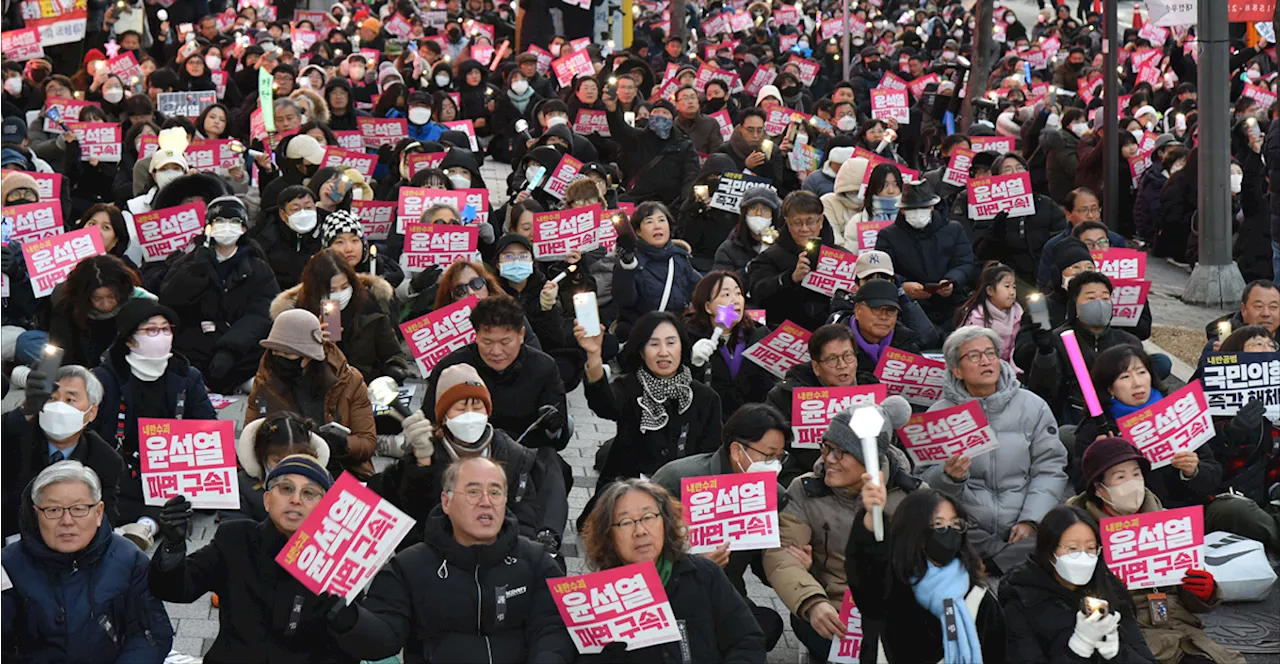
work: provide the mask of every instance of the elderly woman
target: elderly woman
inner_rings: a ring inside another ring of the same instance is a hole
[[[588,566],[594,570],[605,570],[633,564],[651,563],[656,567],[675,617],[682,623],[682,641],[652,646],[623,654],[621,644],[609,646],[600,655],[580,655],[576,661],[584,663],[649,660],[740,663],[765,662],[764,636],[744,599],[736,592],[721,569],[706,557],[688,554],[680,504],[661,487],[646,480],[631,479],[612,483],[601,491],[583,529],[583,540]]]
[[[993,330],[976,326],[962,326],[948,337],[943,347],[947,370],[942,398],[930,408],[931,412],[977,400],[997,437],[1000,447],[975,458],[959,453],[942,464],[929,466],[921,472],[925,481],[949,496],[974,517],[976,523],[969,529],[969,540],[984,561],[988,575],[997,576],[1023,560],[1035,545],[1036,524],[1060,499],[1066,487],[1066,452],[1058,437],[1057,424],[1046,402],[1020,385],[1012,365],[1000,360],[1001,339]]]
[[[36,476],[22,502],[22,540],[3,549],[0,559],[13,589],[6,589],[2,597],[4,652],[23,662],[114,661],[161,662],[173,644],[173,629],[162,602],[147,590],[147,557],[130,541],[113,533],[105,514],[101,482],[94,471],[75,460],[55,462]]]
[[[652,311],[683,312],[691,300],[693,290],[701,276],[693,267],[688,244],[682,240],[673,240],[673,216],[664,204],[650,201],[639,205],[630,217],[630,227],[619,229],[618,242],[618,259],[614,267],[612,295],[620,310],[616,330],[619,337],[629,334],[632,327],[641,316]]]

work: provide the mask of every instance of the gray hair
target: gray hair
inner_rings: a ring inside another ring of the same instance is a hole
[[[286,97],[275,99],[273,105],[273,113],[279,111],[283,108],[290,108],[300,115],[303,115],[303,110],[299,103],[291,98]]]
[[[61,366],[55,376],[55,382],[59,382],[66,378],[79,378],[83,380],[91,407],[100,405],[104,394],[104,389],[102,383],[92,372],[81,365],[72,364]]]
[[[949,369],[958,367],[961,359],[961,348],[970,342],[980,338],[986,338],[991,341],[997,353],[1001,353],[1002,345],[999,335],[990,329],[975,325],[968,325],[958,328],[948,336],[943,345],[943,353],[946,364]]]
[[[95,504],[102,501],[102,493],[101,484],[96,472],[78,461],[70,460],[65,460],[50,465],[40,472],[32,483],[31,498],[34,504],[41,504],[43,491],[48,487],[55,484],[75,482],[80,482],[88,486],[92,500]]]
[[[482,460],[491,464],[501,472],[504,491],[507,487],[507,480],[505,468],[501,463],[493,459],[486,457],[471,457],[458,460],[448,465],[442,478],[441,487],[444,492],[453,492],[461,467],[467,463],[478,460]]]
[[[454,205],[446,203],[436,203],[425,210],[420,218],[420,222],[425,223],[429,222],[436,212],[443,210],[451,211],[461,223],[462,217],[459,211]]]

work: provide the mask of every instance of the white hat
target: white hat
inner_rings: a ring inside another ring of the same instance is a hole
[[[1155,115],[1158,119],[1160,115],[1154,107],[1150,105],[1145,105],[1137,110],[1134,115],[1135,119],[1144,115]]]
[[[169,149],[156,150],[152,157],[150,168],[153,173],[158,171],[165,166],[172,164],[180,165],[184,173],[189,168],[183,152]]]
[[[291,137],[286,150],[286,157],[293,160],[302,159],[313,165],[318,165],[323,162],[325,149],[316,139],[306,134],[299,134]]]
[[[757,96],[756,106],[760,107],[764,99],[771,97],[775,98],[780,103],[782,103],[782,96],[779,90],[776,86],[770,84],[762,87]]]

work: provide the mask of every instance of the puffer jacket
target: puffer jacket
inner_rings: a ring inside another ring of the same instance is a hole
[[[751,261],[747,267],[748,295],[755,304],[765,308],[768,326],[776,328],[788,319],[806,330],[813,330],[822,325],[830,308],[831,297],[805,288],[791,279],[802,249],[797,245],[781,215],[775,213],[772,226],[779,232],[777,241]],[[822,245],[835,246],[834,230],[830,224],[824,222],[820,237]]]
[[[908,225],[900,212],[895,222],[880,231],[875,248],[889,254],[896,272],[903,280],[927,284],[948,280],[954,283],[953,294],[949,298],[938,295],[918,301],[932,322],[941,326],[948,326],[956,308],[965,301],[976,280],[978,270],[972,245],[963,228],[958,222],[947,220],[941,210],[935,207],[933,221],[923,229],[917,230]]]
[[[859,246],[858,223],[871,219],[865,207],[865,200],[859,194],[869,161],[859,156],[846,162],[837,173],[832,192],[821,196],[825,218],[833,227],[836,245],[856,254]]]
[[[1049,192],[1052,199],[1061,205],[1069,192],[1076,188],[1076,174],[1079,164],[1078,150],[1080,141],[1079,137],[1068,128],[1047,128],[1041,133],[1040,141],[1047,154],[1045,167],[1049,185]]]
[[[95,535],[86,548],[76,553],[60,553],[51,549],[42,538],[29,492],[22,503],[22,540],[3,549],[0,559],[13,587],[2,594],[3,650],[5,660],[36,664],[82,664],[108,662],[162,662],[172,646],[174,632],[163,603],[148,591],[148,558],[133,542],[113,533],[110,522],[103,517]]]
[[[704,366],[691,368],[693,378],[708,385],[720,396],[722,419],[726,420],[744,404],[763,402],[774,385],[774,377],[767,370],[752,362],[742,359],[737,375],[731,375],[728,365],[720,348],[732,353],[739,342],[733,341],[734,337],[726,337]],[[744,351],[762,340],[770,331],[766,326],[758,325],[748,331],[739,327],[735,332],[741,337],[740,342]],[[695,338],[709,338],[713,331],[702,329],[690,321],[688,333]]]
[[[680,315],[692,299],[694,290],[701,276],[693,267],[689,253],[669,240],[664,247],[654,247],[641,240],[637,240],[636,254],[631,267],[619,261],[614,265],[613,298],[619,309],[616,332],[619,339],[625,339],[635,321],[650,311],[659,310],[666,287],[669,271],[674,267],[675,272],[671,279],[671,290],[666,302],[665,310]]]
[[[1139,181],[1133,208],[1133,216],[1135,228],[1140,238],[1150,241],[1155,238],[1157,223],[1160,212],[1160,196],[1168,177],[1162,166],[1154,164],[1144,172]]]
[[[753,244],[750,235],[739,226],[732,231],[716,250],[712,270],[725,270],[737,273],[745,282],[747,278],[747,265],[758,256],[764,245]],[[748,304],[755,305],[754,300],[749,297]]]
[[[1098,354],[1109,348],[1120,345],[1143,346],[1137,337],[1123,329],[1110,327],[1100,334],[1096,334],[1075,319],[1074,307],[1069,307],[1066,321],[1052,330],[1052,347],[1042,348],[1037,345],[1033,333],[1036,326],[1020,326],[1015,344],[1014,359],[1017,366],[1023,369],[1026,386],[1046,401],[1054,413],[1063,413],[1068,406],[1082,404],[1080,388],[1060,336],[1067,329],[1073,330],[1087,366],[1091,366]]]
[[[677,214],[672,231],[673,235],[688,242],[692,250],[691,262],[696,270],[705,273],[713,266],[715,253],[739,223],[739,214],[714,208],[693,196],[685,199]],[[736,169],[733,161],[729,156],[722,154],[712,154],[705,162],[695,181],[695,185],[707,185],[713,193],[722,173]]]
[[[392,657],[404,649],[406,664],[431,662],[562,663],[573,662],[577,653],[552,599],[547,581],[564,575],[543,547],[520,536],[509,512],[494,543],[467,547],[455,540],[451,521],[439,506],[426,519],[427,540],[400,552],[374,577],[367,596],[355,606],[358,618],[350,630],[333,635],[341,650],[366,661]]]
[[[967,538],[982,557],[993,557],[1001,569],[1010,569],[1029,553],[1030,537],[1013,546],[1008,544],[1010,529],[1019,522],[1036,523],[1061,500],[1067,485],[1066,452],[1058,437],[1057,423],[1047,404],[1033,393],[1022,388],[1011,365],[1003,361],[996,393],[976,399],[1000,442],[997,449],[973,458],[968,477],[958,483],[945,473],[941,464],[928,466],[920,473],[924,481],[963,504],[973,521]],[[942,398],[928,410],[932,412],[973,400],[960,380],[948,371],[946,375]]]
[[[1220,488],[1223,474],[1222,466],[1215,457],[1213,450],[1221,447],[1226,437],[1225,433],[1219,432],[1211,441],[1195,449],[1199,462],[1195,476],[1184,480],[1180,471],[1169,464],[1143,473],[1147,490],[1156,496],[1163,505],[1170,509],[1207,504]],[[1084,484],[1081,460],[1090,445],[1103,433],[1120,431],[1111,412],[1112,401],[1102,394],[1104,414],[1097,418],[1085,418],[1075,430],[1075,453],[1067,469],[1074,491],[1081,492],[1089,490]]]
[[[91,308],[93,315],[87,319],[87,326],[82,328],[73,319],[71,313],[71,303],[65,300],[65,289],[60,286],[50,296],[51,307],[48,327],[49,343],[64,349],[63,365],[76,364],[92,369],[98,365],[117,336],[116,315],[127,301],[119,303],[120,307],[112,311],[108,317],[96,317],[98,313]],[[134,287],[129,299],[140,298],[156,299],[155,295],[140,287]]]

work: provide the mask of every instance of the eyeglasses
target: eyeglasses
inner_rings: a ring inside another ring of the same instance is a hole
[[[467,282],[457,285],[452,289],[451,294],[455,300],[463,298],[472,292],[477,292],[486,287],[486,281],[481,277],[475,277]]]
[[[941,534],[947,530],[953,528],[958,530],[962,533],[966,532],[969,528],[969,523],[958,519],[953,521],[945,523],[943,522],[935,522],[933,525],[933,530],[938,533]]]
[[[769,462],[778,461],[784,464],[789,457],[789,453],[785,451],[775,454],[768,454],[744,443],[739,442],[744,448],[762,456],[764,461]]]
[[[151,327],[140,328],[138,331],[139,334],[144,334],[150,337],[156,337],[161,335],[170,336],[173,334],[173,328],[170,326],[149,326]]]
[[[501,262],[532,261],[532,256],[528,253],[501,253],[500,258]]]
[[[1088,249],[1093,250],[1102,250],[1109,249],[1111,245],[1108,238],[1102,238],[1094,241],[1085,241],[1083,242]]]
[[[838,463],[841,462],[847,453],[842,449],[829,444],[824,441],[821,446],[821,458],[825,460],[829,456],[833,461]]]
[[[1096,545],[1086,547],[1082,547],[1075,545],[1069,545],[1067,546],[1059,546],[1056,551],[1065,552],[1061,555],[1066,555],[1078,553],[1085,553],[1089,555],[1098,555],[1100,548]]]
[[[649,512],[644,514],[640,519],[625,518],[616,523],[612,524],[612,527],[621,529],[634,531],[635,526],[638,524],[647,530],[663,517],[659,514]]]
[[[961,357],[970,364],[978,364],[984,359],[991,361],[996,361],[1000,355],[993,349],[989,349],[985,351],[970,351]]]
[[[69,512],[73,518],[79,519],[87,516],[97,504],[80,504],[67,507],[34,507],[42,513],[45,519],[55,521],[61,519],[64,514]]]
[[[823,217],[788,219],[787,224],[789,228],[797,229],[806,228],[817,229],[821,228],[823,221]]]
[[[765,130],[764,126],[756,127],[750,127],[745,125],[741,128],[745,134],[754,135],[760,135],[764,134]]]
[[[1099,215],[1101,212],[1101,206],[1094,206],[1084,207],[1076,209],[1075,212],[1082,214],[1089,215]]]
[[[867,306],[868,311],[877,318],[886,319],[896,316],[899,312],[897,308],[890,306],[873,307]]]
[[[498,504],[505,503],[507,499],[506,490],[494,487],[487,490],[479,488],[470,488],[464,491],[463,495],[467,503],[471,505],[478,505],[482,497],[487,494],[491,504]],[[455,495],[455,491],[450,490],[448,493],[451,497]]]
[[[292,484],[282,483],[276,483],[269,490],[277,491],[282,497],[291,498],[295,495],[300,493],[302,501],[309,504],[314,504],[319,502],[324,496],[324,492],[310,487],[306,487],[300,490]]]
[[[843,365],[852,365],[856,364],[857,357],[855,353],[851,351],[840,355],[829,356],[818,361],[826,367],[833,369]]]

